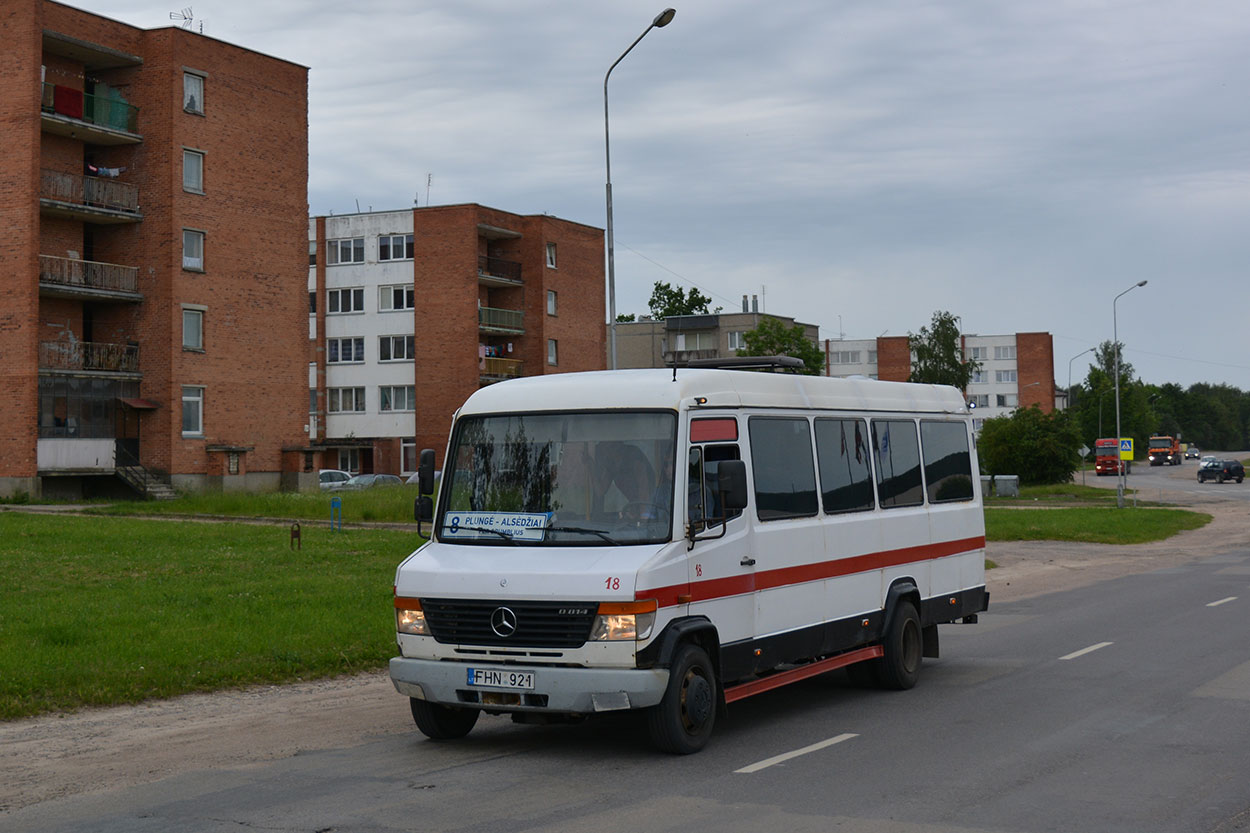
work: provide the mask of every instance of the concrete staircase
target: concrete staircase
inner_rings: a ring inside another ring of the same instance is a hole
[[[155,500],[175,500],[178,495],[169,483],[161,479],[140,465],[130,465],[126,466],[118,466],[115,470],[117,476],[135,491],[146,499]]]

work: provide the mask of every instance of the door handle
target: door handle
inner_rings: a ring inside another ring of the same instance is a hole
[[[752,557],[748,556],[743,558],[740,562],[740,566],[753,566],[756,564],[756,560]]]

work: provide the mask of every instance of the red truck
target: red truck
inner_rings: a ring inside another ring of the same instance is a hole
[[[1165,464],[1172,465],[1180,465],[1183,461],[1183,457],[1178,439],[1168,435],[1157,435],[1149,437],[1149,459],[1151,467]]]
[[[1119,441],[1115,438],[1102,438],[1095,441],[1095,468],[1097,476],[1108,475],[1116,475],[1120,473],[1120,467],[1123,466],[1123,474],[1131,473],[1131,461],[1124,461],[1120,459]]]

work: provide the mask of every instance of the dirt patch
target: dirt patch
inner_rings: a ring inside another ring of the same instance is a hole
[[[85,710],[78,713],[0,723],[0,813],[70,795],[115,790],[197,770],[244,766],[315,750],[353,746],[384,736],[416,733],[403,698],[395,692],[384,670],[341,679],[182,697],[135,706]],[[987,556],[999,566],[986,574],[993,605],[1179,564],[1198,558],[1250,546],[1247,501],[1214,491],[1200,495],[1168,494],[1170,501],[1212,514],[1214,520],[1202,529],[1185,532],[1166,541],[1133,547],[1037,542],[990,544]],[[1165,475],[1168,480],[1192,474],[1192,470]]]

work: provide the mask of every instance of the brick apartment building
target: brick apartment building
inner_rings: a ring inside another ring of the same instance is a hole
[[[546,215],[523,216],[474,204],[312,217],[308,224],[309,357],[308,372],[309,433],[322,467],[405,475],[415,471],[418,450],[432,447],[441,466],[453,413],[476,388],[514,377],[605,368],[603,230]]]
[[[980,361],[981,367],[964,393],[976,407],[975,427],[979,428],[985,419],[1007,414],[1019,407],[1026,408],[1036,404],[1047,414],[1055,408],[1057,392],[1054,382],[1053,338],[1049,333],[1035,332],[1003,335],[960,335],[965,357]],[[890,381],[907,381],[911,371],[911,353],[907,336],[884,336],[874,339],[844,340],[827,339],[824,344],[826,355],[826,375],[845,377],[859,375]]]
[[[4,162],[0,167],[0,274],[4,299],[0,315],[0,493],[71,497],[113,492],[126,477],[141,489],[145,472],[187,490],[296,487],[313,476],[304,432],[305,368],[302,242],[307,215],[307,68],[179,28],[142,29],[46,0],[5,0],[0,23],[0,138]]]

